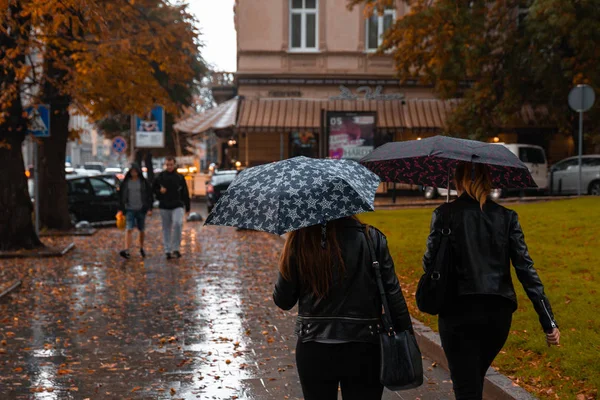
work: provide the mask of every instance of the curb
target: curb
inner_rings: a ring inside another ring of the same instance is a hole
[[[38,251],[30,252],[26,253],[20,252],[0,252],[0,259],[9,259],[16,258],[20,259],[27,258],[41,258],[58,257],[62,257],[75,248],[75,243],[73,242],[68,245],[62,249],[43,248]]]
[[[383,202],[381,203],[375,202],[375,210],[389,210],[411,208],[422,208],[435,207],[445,203],[445,200],[421,200],[423,201],[405,202],[394,203],[388,202]],[[500,199],[497,203],[501,205],[510,205],[534,203],[540,203],[554,201],[560,201],[571,200],[576,197],[570,196],[556,196],[554,197],[549,196],[545,197],[534,197],[514,198]]]
[[[21,286],[22,282],[19,280],[17,280],[0,292],[0,300],[5,296],[9,294]],[[1,287],[0,289],[1,291]]]
[[[484,385],[484,399],[489,400],[537,400],[534,396],[505,376],[496,371],[494,368],[490,368],[487,372]],[[413,319],[413,323],[416,339],[423,354],[437,363],[448,371],[448,363],[441,345],[441,341],[439,335],[430,328],[426,326],[418,320]]]

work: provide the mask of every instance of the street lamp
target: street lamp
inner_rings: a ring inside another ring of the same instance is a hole
[[[232,138],[228,141],[228,145],[231,147],[235,146],[237,143],[238,142],[234,139]]]

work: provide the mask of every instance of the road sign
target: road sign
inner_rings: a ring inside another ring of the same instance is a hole
[[[163,148],[165,145],[165,112],[163,107],[157,106],[152,109],[152,111],[142,118],[136,116],[135,120],[136,138],[135,148]]]
[[[588,85],[578,85],[570,91],[568,99],[569,104],[572,109],[577,112],[585,112],[589,110],[593,105],[595,101],[595,94],[593,89]]]
[[[578,189],[578,195],[581,196],[583,190],[582,183],[582,165],[583,143],[583,113],[589,110],[594,105],[595,99],[595,94],[593,89],[588,85],[578,85],[570,91],[568,98],[569,106],[575,111],[579,113],[579,145],[578,143],[579,151],[579,158],[578,163],[579,168]]]
[[[38,105],[36,106],[29,106],[26,110],[28,117],[28,133],[34,136],[39,137],[50,137],[50,105]]]
[[[111,148],[112,147],[113,151],[119,154],[121,154],[125,152],[127,148],[127,143],[126,139],[120,136],[118,136],[113,139]]]

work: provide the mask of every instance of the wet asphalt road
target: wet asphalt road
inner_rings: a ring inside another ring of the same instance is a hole
[[[271,235],[219,227],[202,227],[200,223],[186,224],[184,230],[183,259],[166,261],[162,255],[157,216],[150,219],[146,249],[149,257],[144,261],[137,254],[129,261],[121,260],[116,253],[122,243],[122,232],[115,229],[105,229],[90,237],[71,238],[77,245],[76,249],[64,258],[31,260],[0,260],[0,268],[24,279],[23,288],[0,301],[0,399],[301,399],[302,395],[295,368],[293,328],[295,313],[278,310],[272,303],[272,285],[276,277],[276,262],[282,243],[280,238]],[[385,393],[384,399],[453,399],[448,374],[425,359],[427,381],[423,387],[413,392]]]

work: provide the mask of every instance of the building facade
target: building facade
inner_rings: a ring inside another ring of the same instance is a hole
[[[346,0],[259,0],[261,1],[236,1],[235,16],[238,44],[237,94],[240,98],[235,139],[239,161],[248,166],[256,165],[299,155],[359,159],[373,148],[388,141],[416,139],[437,134],[444,128],[446,118],[458,100],[438,100],[432,88],[410,81],[402,85],[395,77],[394,60],[391,54],[374,54],[382,39],[382,35],[395,19],[407,13],[409,7],[401,0],[382,14],[367,18],[361,6],[348,11]],[[536,127],[534,113],[524,107],[522,114],[523,125],[495,133],[496,139],[506,142],[520,142],[543,145],[551,158],[559,159],[572,153],[573,141],[555,136],[551,129]]]

